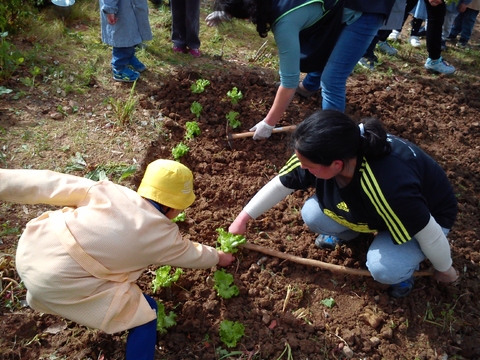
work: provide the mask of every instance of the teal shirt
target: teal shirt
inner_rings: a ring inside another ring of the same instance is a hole
[[[299,35],[300,31],[305,29],[316,23],[324,14],[322,3],[317,2],[303,6],[288,13],[281,17],[272,27],[272,31],[277,45],[279,58],[280,67],[279,72],[282,87],[293,89],[297,87],[300,77],[300,50]],[[343,14],[343,22],[347,24],[351,24],[361,16],[361,12],[345,8]]]

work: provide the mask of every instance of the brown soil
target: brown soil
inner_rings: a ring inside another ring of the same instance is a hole
[[[166,311],[175,311],[177,324],[158,337],[157,359],[219,359],[230,351],[231,358],[254,359],[286,359],[290,348],[293,359],[339,359],[349,357],[349,347],[355,359],[442,359],[453,358],[480,359],[480,318],[479,283],[480,243],[480,141],[479,102],[480,82],[462,82],[459,78],[427,75],[420,66],[407,73],[395,68],[393,76],[382,78],[355,73],[348,82],[348,114],[355,118],[374,116],[382,120],[390,132],[417,143],[437,160],[445,169],[458,197],[459,207],[458,219],[449,236],[455,266],[461,273],[458,284],[442,284],[427,276],[418,278],[413,291],[408,297],[396,300],[387,297],[384,286],[365,276],[345,275],[243,249],[237,255],[237,262],[228,268],[240,290],[240,295],[227,300],[219,297],[206,279],[216,270],[185,270],[179,281],[170,289],[151,294],[152,267],[138,281],[145,292],[164,302]],[[149,144],[141,161],[142,167],[155,158],[172,158],[171,148],[181,141],[187,142],[190,152],[180,160],[194,171],[197,200],[187,211],[187,220],[179,225],[186,238],[215,246],[218,227],[226,229],[247,202],[261,186],[274,176],[291,154],[288,133],[274,134],[267,140],[255,142],[250,138],[226,141],[226,133],[246,131],[265,115],[275,95],[275,76],[269,71],[238,65],[224,64],[226,72],[208,73],[185,69],[164,80],[163,84],[145,81],[137,83],[137,91],[142,94],[140,105],[143,110],[160,109],[164,115],[165,133]],[[0,358],[5,359],[123,359],[125,334],[110,335],[83,327],[55,316],[37,313],[27,308],[11,311],[2,299],[0,310]],[[331,252],[317,249],[313,242],[315,237],[302,222],[298,212],[309,193],[297,192],[249,225],[247,237],[249,242],[299,257],[313,259],[363,270],[368,240],[340,248]],[[242,322],[246,333],[236,348],[227,349],[218,336],[219,323],[224,319]],[[296,124],[319,106],[319,97],[307,99],[296,97],[280,125]],[[203,133],[193,140],[184,141],[185,122],[197,120],[190,110],[192,101],[198,101],[204,108],[198,121]],[[2,212],[0,220],[23,224],[43,207],[18,207]],[[231,131],[224,116],[231,110],[238,112],[242,130]],[[194,95],[190,90],[191,83],[200,78],[211,80],[204,93]],[[235,86],[245,95],[238,105],[232,105],[225,94]],[[15,246],[16,236],[5,236],[0,249],[6,253]],[[15,121],[3,115],[0,120],[3,127],[14,125]],[[321,303],[326,298],[333,298],[336,304],[330,308]],[[13,270],[2,275],[20,281]],[[129,184],[136,187],[141,177],[140,172]],[[460,71],[468,71],[468,67],[456,64]],[[421,268],[428,269],[430,264],[426,261]],[[3,256],[4,262],[12,257]]]

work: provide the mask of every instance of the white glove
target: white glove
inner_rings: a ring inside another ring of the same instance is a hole
[[[249,131],[255,131],[254,135],[253,136],[253,140],[259,140],[264,139],[270,137],[274,128],[274,126],[272,126],[266,123],[264,119],[251,128]]]
[[[205,18],[205,20],[208,26],[212,27],[213,26],[217,26],[223,21],[229,21],[231,20],[231,16],[227,13],[223,11],[215,11],[211,13]]]

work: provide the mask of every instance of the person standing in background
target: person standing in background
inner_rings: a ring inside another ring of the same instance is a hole
[[[201,56],[200,47],[199,31],[200,29],[199,19],[200,13],[200,0],[170,0],[170,3],[172,15],[172,28],[171,37],[173,44],[173,51],[177,53],[190,53],[193,57],[197,58]]]
[[[122,82],[134,82],[140,77],[140,73],[146,70],[146,66],[138,60],[135,54],[137,46],[144,42],[152,39],[152,34],[149,21],[147,0],[99,0],[101,24],[101,36],[104,43],[113,47],[111,65],[114,80]]]
[[[480,10],[480,0],[472,0],[472,2],[466,6],[465,12],[460,12],[457,17],[456,17],[449,35],[447,36],[447,40],[451,41],[455,41],[460,33],[460,39],[455,45],[460,48],[465,48],[473,32],[476,20]]]
[[[426,40],[428,56],[424,66],[427,71],[435,73],[447,74],[452,74],[456,71],[455,67],[446,62],[441,55],[442,51],[442,33],[446,12],[446,5],[444,0],[424,0],[427,12],[427,19]]]
[[[333,109],[344,111],[346,104],[346,80],[380,28],[389,16],[395,0],[370,1],[358,0],[333,1],[279,0],[217,0],[215,10],[206,19],[208,25],[214,26],[231,17],[249,19],[257,25],[257,30],[262,37],[272,30],[278,49],[280,61],[280,77],[281,83],[278,89],[272,106],[265,118],[249,130],[255,132],[252,139],[257,140],[268,138],[288,107],[295,93],[305,97],[312,96],[321,88],[323,109]],[[321,39],[307,32],[319,25]],[[302,62],[306,43],[311,51],[306,58],[310,63]],[[338,27],[339,31],[333,32],[331,36],[325,36],[326,32]],[[299,81],[301,72],[308,73],[303,81]],[[326,20],[333,12],[340,14],[334,18]],[[338,11],[339,6],[343,7],[343,12]]]

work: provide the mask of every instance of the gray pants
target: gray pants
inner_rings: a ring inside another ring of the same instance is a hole
[[[172,16],[172,29],[171,38],[175,47],[197,49],[200,47],[199,31],[200,25],[199,21],[200,13],[200,0],[172,0],[170,1]]]
[[[396,284],[410,278],[415,270],[419,269],[419,264],[426,258],[415,238],[401,245],[395,245],[389,231],[379,231],[368,250],[366,266],[372,275],[373,279],[383,284]],[[338,223],[324,214],[319,205],[317,197],[313,196],[306,201],[301,211],[302,217],[306,225],[315,233],[336,236],[344,241],[348,241],[353,239],[360,234]],[[450,229],[443,229],[446,236]]]

